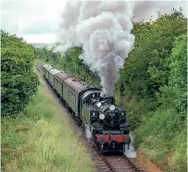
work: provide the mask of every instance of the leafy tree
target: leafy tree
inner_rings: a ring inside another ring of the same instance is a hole
[[[41,59],[46,61],[50,61],[51,64],[57,64],[59,63],[59,59],[61,55],[59,54],[61,53],[54,53],[52,49],[48,49],[45,47],[41,48],[35,48],[35,54],[36,58]]]
[[[25,106],[28,102],[30,97],[37,91],[37,88],[39,83],[37,75],[33,72],[34,49],[31,45],[29,45],[21,38],[16,37],[16,35],[11,35],[3,31],[1,31],[1,46],[2,44],[1,53],[1,91],[2,111],[2,115],[13,115],[18,113],[23,110]]]
[[[168,58],[173,46],[173,44],[175,37],[180,35],[186,32],[187,28],[186,20],[181,12],[174,11],[172,14],[160,16],[156,21],[150,23],[148,22],[146,23],[142,22],[134,24],[133,34],[135,34],[136,38],[135,46],[134,50],[130,53],[129,57],[125,64],[124,68],[121,72],[121,77],[120,82],[128,87],[131,92],[135,94],[140,98],[147,97],[154,97],[155,93],[159,91],[160,86],[166,85],[168,81],[169,69],[169,63]]]
[[[82,48],[78,47],[74,47],[69,50],[69,51],[66,55],[66,56],[61,57],[60,62],[61,67],[66,71],[72,74],[77,77],[81,78],[81,79],[86,81],[90,83],[91,84],[98,85],[99,87],[99,80],[100,80],[98,76],[90,71],[88,66],[82,62],[84,61],[80,59],[79,56],[82,52]]]
[[[184,118],[186,117],[187,97],[186,79],[187,71],[187,66],[186,62],[187,58],[187,53],[186,49],[187,43],[187,35],[184,34],[178,37],[177,37],[169,59],[170,66],[169,64],[170,71],[169,73],[168,84],[160,88],[160,92],[158,95],[159,102],[164,106],[170,106],[175,108]]]

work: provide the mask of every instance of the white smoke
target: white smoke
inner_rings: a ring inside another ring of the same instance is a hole
[[[82,46],[83,50],[83,53],[80,57],[89,67],[92,72],[97,71],[101,79],[101,84],[103,88],[108,96],[112,96],[115,83],[116,83],[119,78],[119,70],[123,67],[125,59],[128,57],[129,52],[133,49],[134,41],[135,37],[130,33],[133,27],[131,20],[133,16],[133,5],[131,2],[123,1],[83,1],[68,1],[64,8],[62,16],[62,20],[60,26],[60,38],[61,48],[58,46],[58,50],[65,52],[70,48],[74,46]]]

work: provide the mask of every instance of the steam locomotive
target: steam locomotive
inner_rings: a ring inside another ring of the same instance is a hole
[[[91,133],[91,139],[95,142],[99,149],[101,153],[112,152],[118,152],[123,153],[125,149],[125,145],[130,145],[131,141],[129,134],[129,126],[126,119],[126,112],[116,105],[115,104],[115,99],[112,97],[101,96],[102,90],[98,88],[89,85],[85,82],[79,79],[72,76],[64,71],[60,71],[54,68],[48,64],[44,64],[42,67],[43,76],[49,83],[61,98],[66,106],[70,109],[73,115],[77,121],[84,125],[88,125]]]

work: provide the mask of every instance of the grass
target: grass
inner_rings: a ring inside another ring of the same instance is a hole
[[[179,120],[178,115],[173,109],[157,109],[152,115],[152,117],[146,120],[146,118],[142,123],[135,131],[136,136],[135,145],[140,147],[139,148],[143,152],[151,159],[155,162],[166,171],[181,172],[186,172],[187,170],[186,151],[186,126],[183,122]]]
[[[27,106],[24,112],[19,114],[15,117],[2,117],[2,163],[2,171],[9,172],[78,172],[89,172],[93,171],[94,167],[91,159],[87,152],[87,148],[80,141],[78,137],[72,129],[70,125],[69,120],[65,113],[57,102],[57,101],[50,93],[45,85],[43,80],[40,79],[41,83],[38,90],[37,95],[33,96],[30,102]]]

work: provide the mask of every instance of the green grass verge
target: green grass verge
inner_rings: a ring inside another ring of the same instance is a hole
[[[75,134],[71,127],[69,123],[69,118],[64,114],[65,112],[57,102],[57,101],[50,93],[42,80],[40,78],[41,82],[37,95],[33,96],[30,102],[27,106],[24,112],[19,114],[15,117],[2,117],[2,132],[1,130],[2,138],[2,170],[9,172],[78,172],[89,172],[93,171],[94,167],[91,159],[87,152],[87,148],[79,140],[78,135]]]
[[[154,113],[153,111],[152,117],[143,120],[142,124],[135,131],[135,135],[136,135],[134,144],[151,159],[162,167],[165,171],[172,172],[186,172],[187,170],[186,151],[186,125],[181,121],[180,120],[177,113],[172,109],[157,109]]]

